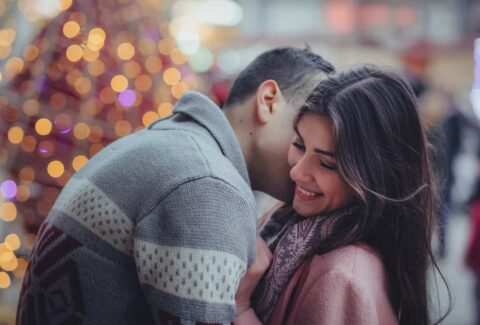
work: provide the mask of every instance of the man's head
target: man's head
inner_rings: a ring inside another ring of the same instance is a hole
[[[293,123],[296,115],[308,96],[322,79],[334,71],[334,67],[328,62],[308,49],[302,49],[287,47],[268,51],[260,55],[242,71],[234,82],[223,108],[237,136],[245,156],[253,189],[262,191],[276,198],[289,203],[293,196],[294,186],[289,177],[289,168],[287,160],[288,148],[294,136]]]

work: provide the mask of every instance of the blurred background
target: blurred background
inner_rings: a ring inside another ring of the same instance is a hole
[[[20,287],[37,231],[63,186],[89,159],[110,142],[143,128],[158,118],[170,115],[177,99],[187,90],[201,90],[221,106],[235,75],[260,52],[279,46],[309,47],[339,68],[353,64],[366,62],[392,67],[403,74],[412,84],[417,94],[435,152],[434,161],[438,171],[443,205],[439,215],[434,241],[435,254],[452,290],[454,308],[443,324],[467,325],[476,324],[476,313],[480,308],[475,297],[475,287],[480,277],[471,260],[466,267],[467,250],[478,253],[480,247],[475,247],[470,216],[480,175],[480,38],[480,0],[413,0],[409,1],[365,0],[21,0],[0,0],[0,324],[14,324]],[[440,280],[437,291],[432,273],[432,312],[436,318],[447,308],[448,295]]]

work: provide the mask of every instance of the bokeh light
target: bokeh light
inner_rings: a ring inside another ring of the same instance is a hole
[[[49,175],[54,178],[58,178],[62,176],[65,171],[65,169],[63,163],[57,160],[56,160],[49,162],[47,169]]]
[[[131,123],[126,120],[119,120],[115,125],[115,131],[118,136],[121,137],[125,136],[131,133],[132,132],[132,128]]]
[[[159,116],[156,112],[152,111],[151,111],[144,113],[142,120],[144,126],[148,126],[149,125],[155,121],[159,118]]]
[[[4,289],[9,287],[11,283],[10,277],[9,276],[6,272],[2,271],[0,271],[0,288]]]
[[[24,136],[24,132],[22,128],[18,127],[13,127],[9,129],[8,134],[8,138],[11,143],[16,144],[20,144],[22,141]]]
[[[119,45],[117,49],[117,54],[120,59],[125,60],[130,60],[135,54],[135,50],[134,46],[131,43],[125,42]]]
[[[14,203],[12,202],[5,202],[0,204],[0,218],[4,221],[9,222],[15,220],[17,216],[17,209]]]
[[[0,186],[0,192],[3,196],[4,197],[10,199],[15,197],[17,190],[17,184],[12,180],[6,179],[8,180],[3,181]]]
[[[172,114],[173,110],[173,106],[171,103],[167,102],[160,104],[157,110],[159,117],[163,118],[166,117],[167,117]]]
[[[6,236],[4,241],[7,246],[13,251],[19,249],[21,244],[20,239],[17,234],[10,234]]]
[[[76,124],[73,131],[74,135],[77,139],[82,140],[87,139],[90,133],[90,128],[86,123],[82,122],[81,122],[77,124]]]
[[[63,27],[63,31],[64,35],[68,38],[73,38],[79,34],[80,30],[80,25],[75,21],[69,21],[65,23]]]
[[[166,84],[171,85],[175,85],[180,81],[181,77],[181,75],[177,68],[169,68],[167,69],[166,69],[164,73],[163,78]]]
[[[135,91],[134,93],[131,89],[126,89],[118,95],[118,99],[121,104],[126,107],[130,107],[131,106],[135,103],[136,99]]]
[[[83,49],[78,45],[74,44],[69,46],[66,51],[66,55],[69,60],[73,62],[77,62],[78,61],[82,58],[83,54]]]
[[[113,77],[111,81],[111,88],[118,93],[119,93],[125,90],[128,86],[128,80],[125,76],[121,75],[117,75]]]
[[[72,166],[75,171],[79,171],[88,161],[88,159],[87,157],[83,155],[79,155],[74,158],[72,162]]]
[[[46,118],[42,118],[38,120],[37,121],[35,125],[35,129],[38,134],[42,136],[45,136],[49,134],[52,130],[52,125],[51,121]]]

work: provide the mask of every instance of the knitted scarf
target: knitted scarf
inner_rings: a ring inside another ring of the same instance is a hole
[[[358,211],[357,205],[341,209],[311,217],[302,217],[289,207],[280,208],[270,219],[261,230],[260,235],[266,242],[273,254],[272,264],[260,281],[252,297],[252,304],[259,318],[267,324],[280,296],[287,286],[295,272],[305,260],[322,250],[322,245],[333,231],[337,221],[346,216],[352,215]]]

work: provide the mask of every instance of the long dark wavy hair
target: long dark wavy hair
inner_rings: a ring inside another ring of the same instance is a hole
[[[431,247],[431,241],[437,206],[437,199],[434,177],[429,156],[429,147],[419,114],[413,89],[396,74],[371,65],[363,65],[344,70],[330,76],[319,84],[300,111],[296,123],[308,112],[331,118],[334,127],[335,151],[338,173],[354,191],[362,212],[356,220],[345,220],[338,233],[331,240],[329,249],[356,242],[366,242],[381,255],[388,277],[389,297],[401,325],[431,325],[429,313],[429,297],[427,287],[427,270],[432,265],[446,283],[435,261]]]

